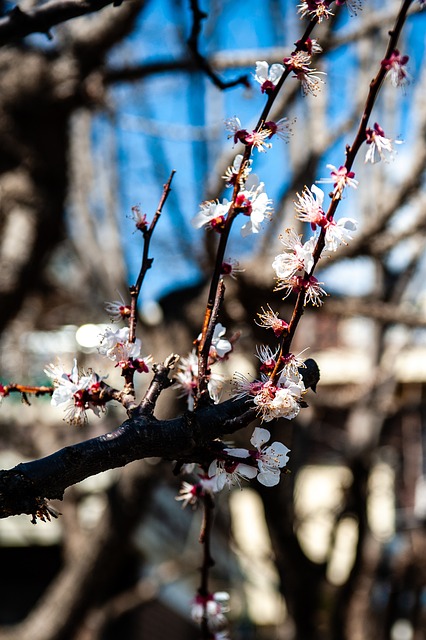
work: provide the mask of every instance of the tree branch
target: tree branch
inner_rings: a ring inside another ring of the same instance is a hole
[[[211,461],[215,456],[208,444],[215,439],[234,432],[250,424],[256,416],[255,411],[245,399],[227,401],[221,404],[203,408],[194,413],[187,413],[178,418],[160,421],[150,415],[138,415],[124,422],[113,432],[66,447],[46,457],[30,462],[20,464],[10,470],[0,471],[0,517],[4,518],[22,513],[30,514],[34,517],[49,517],[49,510],[46,503],[46,499],[62,499],[66,488],[88,477],[106,470],[123,466],[135,460],[151,457],[160,457],[168,459]]]
[[[50,40],[50,29],[54,26],[77,17],[99,11],[103,8],[111,4],[118,6],[123,0],[52,0],[27,11],[24,11],[17,6],[13,9],[4,17],[0,19],[0,47],[14,40],[22,38],[33,33],[43,33],[47,35]]]

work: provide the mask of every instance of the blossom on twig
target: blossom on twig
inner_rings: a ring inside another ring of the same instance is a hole
[[[390,72],[390,77],[392,84],[396,87],[406,85],[409,81],[410,77],[406,68],[406,65],[409,59],[409,55],[401,55],[398,49],[394,49],[389,58],[386,58],[381,61],[381,66]]]
[[[226,618],[223,614],[229,611],[228,603],[229,601],[229,594],[225,592],[218,592],[205,595],[197,594],[192,604],[191,611],[191,618],[200,625],[204,617],[207,619],[207,625],[210,631],[214,633],[222,631],[227,622]],[[224,637],[222,633],[222,638]]]
[[[328,220],[325,229],[325,250],[328,251],[335,252],[341,243],[347,245],[347,241],[352,239],[352,234],[357,228],[357,222],[354,218],[343,217],[336,222],[334,219]]]
[[[217,491],[221,491],[226,485],[229,489],[233,486],[241,487],[241,480],[253,479],[257,474],[257,470],[255,467],[234,461],[230,460],[220,460],[216,459],[211,462],[208,471],[209,478],[216,478],[216,483]],[[249,451],[245,449],[246,455],[241,455],[237,457],[249,457]],[[241,452],[244,450],[239,450],[237,451]]]
[[[120,301],[105,302],[105,309],[109,316],[112,322],[118,322],[126,318],[129,318],[131,314],[131,310],[130,306],[126,304],[121,295],[119,293],[120,297]]]
[[[334,191],[333,194],[336,199],[340,199],[345,188],[350,187],[356,189],[359,183],[358,181],[354,179],[355,175],[354,171],[348,171],[344,165],[337,168],[333,165],[327,164],[327,168],[331,169],[331,178],[323,178],[315,182],[322,184],[332,183],[334,187]]]
[[[301,195],[298,192],[296,195],[299,200],[294,202],[296,213],[296,219],[310,223],[312,231],[316,231],[317,225],[322,228],[326,225],[327,219],[322,207],[324,197],[324,193],[320,188],[313,184],[310,190],[306,185]]]
[[[307,0],[298,5],[298,14],[299,12],[302,18],[309,15],[313,18],[315,17],[319,23],[324,19],[327,19],[334,14],[330,11],[329,6],[331,3],[330,1],[322,0]]]
[[[273,92],[284,71],[284,65],[277,63],[273,63],[270,67],[266,61],[256,61],[256,71],[254,78],[261,86],[261,92],[269,94]]]
[[[294,275],[286,280],[279,280],[274,290],[283,290],[284,294],[283,299],[287,298],[292,292],[299,294],[300,292],[304,292],[304,305],[311,303],[315,306],[319,306],[323,305],[322,296],[327,295],[325,290],[320,286],[324,283],[318,281],[313,275],[306,278],[300,275]]]
[[[65,420],[71,424],[78,426],[85,424],[87,421],[87,411],[92,410],[99,417],[100,411],[105,409],[105,401],[101,401],[99,397],[101,378],[96,374],[92,372],[80,376],[78,372],[77,362],[74,358],[74,364],[71,373],[66,373],[61,364],[56,365],[52,364],[48,365],[44,370],[47,376],[52,379],[55,388],[51,400],[52,406],[58,406],[64,404]]]
[[[221,176],[225,179],[227,186],[234,186],[239,172],[240,172],[241,165],[243,158],[243,154],[237,154],[233,162],[232,166],[228,167],[225,172],[225,175]],[[251,171],[252,160],[248,160],[245,164],[242,173],[240,177],[240,184],[243,185]]]
[[[175,379],[175,384],[180,390],[180,397],[186,397],[189,411],[193,411],[195,397],[198,386],[198,358],[194,349],[187,357],[182,357],[179,362],[178,369]],[[210,398],[216,403],[219,402],[220,395],[224,384],[224,377],[220,374],[211,371],[208,376],[208,384],[207,386]]]
[[[276,337],[280,337],[288,328],[288,323],[279,317],[279,315],[273,311],[269,304],[266,310],[262,307],[261,312],[257,314],[260,321],[255,321],[257,325],[266,329],[270,328],[273,330]]]
[[[270,137],[270,129],[262,128],[258,130],[253,130],[250,132],[242,127],[241,123],[238,117],[235,116],[225,120],[225,128],[232,133],[227,137],[229,138],[233,137],[235,145],[239,141],[246,145],[256,148],[260,152],[264,152],[273,145],[265,141]]]
[[[272,205],[272,201],[264,191],[264,183],[259,181],[257,176],[254,174],[248,177],[246,184],[246,189],[240,192],[237,197],[235,203],[235,209],[249,217],[249,220],[245,223],[241,229],[241,233],[244,238],[251,233],[255,234],[259,233],[262,224],[265,218],[271,215],[273,210]]]
[[[366,141],[368,148],[365,158],[365,163],[369,162],[374,163],[382,160],[387,163],[388,159],[393,159],[393,149],[392,144],[393,140],[385,137],[384,131],[377,122],[375,123],[373,129],[367,127],[366,134]],[[396,144],[400,144],[403,141],[395,141]],[[388,158],[386,157],[385,152],[389,154]]]
[[[217,201],[206,201],[201,204],[199,213],[191,220],[191,224],[194,228],[198,229],[205,226],[219,232],[223,230],[227,214],[231,203],[226,198],[220,203]]]
[[[290,57],[284,58],[283,62],[289,70],[293,71],[294,75],[301,83],[302,91],[304,95],[311,94],[315,96],[320,88],[320,84],[324,84],[324,81],[318,76],[322,75],[326,75],[325,72],[317,71],[317,69],[310,67],[311,61],[311,56],[303,51],[298,51],[290,55]]]
[[[287,250],[286,252],[276,256],[271,266],[275,270],[277,278],[281,281],[285,281],[299,272],[310,272],[314,265],[313,253],[317,239],[313,236],[306,242],[302,244],[301,240],[302,236],[297,234],[293,229],[289,228],[280,237],[281,242]]]

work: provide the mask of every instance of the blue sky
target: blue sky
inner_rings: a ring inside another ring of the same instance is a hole
[[[239,86],[222,94],[201,74],[165,74],[145,79],[138,84],[118,86],[112,93],[117,112],[117,134],[120,169],[120,202],[123,240],[131,280],[135,279],[140,261],[140,240],[133,232],[129,215],[134,204],[151,218],[161,194],[162,186],[173,168],[177,170],[172,191],[152,243],[154,266],[145,283],[144,299],[155,299],[171,290],[199,279],[198,257],[202,248],[202,231],[194,231],[189,223],[205,196],[205,185],[219,153],[232,146],[222,124],[226,117],[238,115],[244,125],[256,119],[265,101],[254,81],[251,93]],[[289,27],[300,30],[300,22],[294,9],[285,2],[271,4],[282,8],[283,20],[274,19],[268,11],[268,4],[249,0],[243,4],[229,1],[218,3],[212,2],[202,4],[211,16],[204,24],[202,47],[207,52],[252,50],[254,56],[262,49],[275,46],[286,46],[290,51],[299,34]],[[149,3],[134,34],[111,54],[112,65],[183,57],[190,24],[187,2],[157,1]],[[332,96],[327,105],[327,116],[330,126],[336,126],[345,116],[354,88],[352,80],[357,63],[357,52],[348,45],[328,55],[319,65],[328,72],[327,84]],[[256,154],[254,170],[266,184],[268,195],[275,200],[290,177],[288,150],[283,143],[277,142],[268,154]],[[426,11],[422,16],[408,22],[405,40],[409,43],[410,69],[414,79],[419,73],[425,47]],[[403,94],[397,132],[392,137],[402,136],[409,142],[409,124],[412,107],[410,99],[415,82]],[[352,138],[339,140],[321,161],[318,178],[329,174],[325,164],[343,164],[344,144]],[[253,245],[253,238],[242,243],[237,229],[231,247],[233,257],[248,255]],[[340,209],[339,215],[352,215],[357,196],[350,193]],[[102,130],[112,125],[102,116],[96,122],[93,134],[102,138]],[[371,276],[364,260],[358,268],[363,289]],[[357,22],[342,10],[341,30],[352,29]],[[339,278],[330,273],[330,286],[337,286]],[[245,70],[239,69],[225,73],[233,78]],[[255,58],[247,71],[253,74]],[[303,117],[294,125],[303,127]]]

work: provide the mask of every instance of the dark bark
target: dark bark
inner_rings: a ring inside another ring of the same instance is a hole
[[[135,460],[151,457],[159,457],[174,460],[209,462],[215,457],[216,448],[213,440],[247,426],[255,417],[255,411],[247,404],[245,398],[237,401],[230,400],[221,404],[204,408],[195,413],[187,413],[173,420],[161,421],[151,416],[140,416],[127,420],[113,432],[64,448],[49,456],[30,462],[20,464],[13,469],[0,472],[0,518],[23,513],[49,518],[50,514],[45,499],[61,499],[66,488],[88,477],[106,470],[123,466]]]

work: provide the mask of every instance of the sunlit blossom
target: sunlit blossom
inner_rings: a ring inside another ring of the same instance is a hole
[[[96,374],[92,372],[87,374],[79,375],[76,359],[74,365],[70,373],[66,373],[61,364],[56,365],[52,364],[48,365],[44,371],[52,380],[55,388],[50,402],[54,406],[64,405],[65,420],[74,425],[79,426],[87,422],[87,410],[92,410],[98,417],[105,406],[105,402],[101,401],[99,397],[101,378]]]
[[[334,196],[336,199],[340,199],[345,188],[348,187],[357,188],[359,183],[358,181],[354,179],[355,175],[354,171],[348,171],[345,166],[341,166],[338,168],[330,164],[326,164],[327,168],[331,170],[331,174],[330,178],[322,178],[316,182],[322,184],[332,183],[334,187]]]
[[[270,68],[266,61],[256,61],[256,73],[253,78],[260,84],[262,93],[269,93],[274,90],[284,71],[284,65],[276,63],[271,65]]]
[[[385,133],[378,123],[375,123],[373,129],[367,127],[366,134],[366,142],[368,146],[367,152],[365,158],[365,163],[369,162],[374,163],[382,160],[386,162],[389,160],[393,159],[393,149],[392,144],[393,140],[385,137]],[[402,141],[395,141],[396,144],[400,144]],[[385,156],[387,152],[388,156]]]
[[[251,174],[246,183],[246,189],[240,192],[236,203],[236,207],[239,205],[244,213],[250,219],[245,223],[241,229],[242,236],[245,237],[251,233],[256,234],[260,232],[261,226],[265,218],[269,217],[273,211],[272,202],[264,191],[264,183],[259,181],[258,177],[254,174]]]
[[[381,61],[381,64],[386,70],[390,72],[390,77],[392,84],[396,87],[406,85],[409,81],[410,77],[406,68],[406,65],[409,59],[409,55],[401,55],[398,49],[394,49],[391,54],[390,57]]]
[[[298,5],[298,13],[300,13],[301,17],[310,16],[317,19],[318,22],[320,22],[324,19],[328,19],[330,16],[334,15],[329,8],[330,2],[321,0],[307,0]]]
[[[323,283],[318,281],[313,274],[307,278],[299,275],[294,275],[285,280],[278,280],[275,289],[283,291],[284,293],[283,299],[287,298],[292,292],[299,294],[299,293],[304,291],[304,305],[310,302],[315,306],[321,306],[323,302],[322,297],[327,294],[321,286]]]
[[[270,131],[269,138],[275,135],[283,141],[288,142],[291,134],[290,125],[288,118],[284,117],[277,121],[266,121],[264,127]]]
[[[296,213],[296,219],[310,223],[312,230],[315,231],[317,226],[323,228],[327,221],[325,214],[322,207],[324,198],[324,193],[320,188],[313,184],[310,190],[306,185],[301,195],[298,192],[296,195],[298,200],[294,202]]]
[[[294,73],[294,77],[298,79],[301,83],[302,91],[304,95],[311,94],[316,95],[320,87],[320,84],[324,84],[324,82],[320,76],[326,74],[310,67],[311,63],[311,56],[303,51],[297,51],[283,61],[286,66]]]
[[[210,465],[208,471],[209,478],[216,477],[217,489],[220,492],[226,485],[229,489],[233,486],[241,487],[241,481],[244,480],[253,479],[257,474],[257,470],[255,467],[234,461],[228,460],[220,460],[214,459]],[[249,452],[247,450],[247,457],[249,456]]]
[[[328,221],[325,231],[325,250],[328,251],[335,252],[340,244],[344,244],[347,245],[349,240],[353,239],[352,233],[357,230],[358,222],[352,218],[344,217],[337,221],[333,220]]]
[[[262,306],[261,311],[262,312],[257,314],[260,321],[255,321],[258,326],[268,329],[269,328],[273,330],[276,337],[280,337],[288,328],[288,323],[279,317],[278,313],[274,312],[268,304],[266,311]]]
[[[225,173],[222,177],[226,180],[227,186],[234,186],[236,182],[237,177],[240,171],[241,165],[243,158],[243,154],[238,154],[235,158],[232,165],[226,169]],[[244,183],[251,171],[252,160],[248,160],[244,165],[244,169],[241,173],[240,178],[240,184],[243,186]]]
[[[255,428],[250,441],[256,449],[255,458],[258,466],[259,472],[256,479],[265,486],[274,486],[278,484],[281,476],[281,470],[287,463],[289,458],[288,454],[290,450],[283,444],[279,442],[275,442],[266,448],[262,446],[270,440],[270,432],[266,429],[259,427]]]
[[[120,294],[120,301],[105,302],[105,309],[109,316],[112,322],[117,322],[130,317],[131,309],[129,305],[127,305]]]
[[[225,128],[232,133],[227,137],[229,138],[233,137],[234,143],[241,142],[248,146],[252,146],[261,152],[272,146],[267,140],[270,136],[270,130],[265,128],[249,131],[242,128],[241,123],[238,117],[235,116],[225,120]]]
[[[133,342],[129,342],[129,335],[130,331],[128,327],[125,327],[114,331],[108,327],[100,337],[100,344],[98,348],[99,353],[115,362],[117,366],[125,367],[130,359],[135,359],[139,357],[141,348],[141,342],[138,338]]]
[[[305,41],[300,40],[296,42],[296,44],[300,50],[306,52],[310,56],[315,55],[313,54],[321,53],[323,49],[322,48],[319,43],[316,39],[307,38]]]
[[[312,237],[306,242],[302,244],[301,236],[295,233],[294,229],[287,229],[285,233],[280,236],[280,241],[288,251],[284,253],[277,255],[272,263],[272,267],[275,271],[277,278],[281,281],[285,281],[292,277],[300,271],[305,272],[310,272],[314,265],[313,253],[316,242],[316,238]]]
[[[198,229],[204,226],[219,231],[222,229],[231,203],[227,199],[223,199],[222,204],[217,201],[205,201],[200,206],[200,210],[196,216],[191,220],[191,224],[194,228]]]

